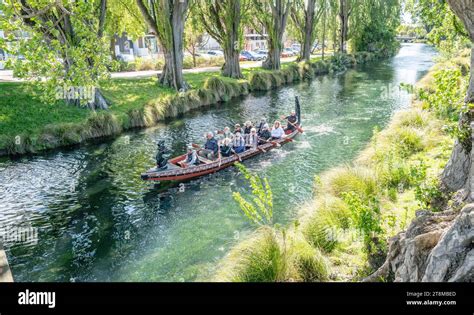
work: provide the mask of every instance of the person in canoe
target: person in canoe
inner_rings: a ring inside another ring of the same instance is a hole
[[[260,122],[257,126],[257,133],[260,137],[261,132],[262,134],[263,128],[267,123],[266,122],[266,118],[263,117]]]
[[[193,147],[192,145],[188,145],[187,148],[187,152],[185,161],[181,164],[183,164],[183,167],[188,167],[193,165],[197,165],[199,164],[199,160],[197,152]]]
[[[271,133],[269,129],[269,126],[266,122],[263,126],[261,131],[259,135],[259,144],[264,144],[268,142],[271,138],[272,137]]]
[[[258,145],[258,141],[259,142],[256,128],[251,128],[250,134],[247,136],[246,141],[246,147],[249,149],[256,149]]]
[[[244,136],[249,135],[251,132],[252,127],[253,129],[252,123],[251,121],[246,121],[244,127]]]
[[[283,119],[287,120],[287,126],[285,130],[289,130],[292,132],[296,129],[295,125],[298,120],[295,112],[291,112],[291,114],[290,115],[285,117],[286,116],[281,116],[281,119]]]
[[[240,124],[235,124],[234,129],[234,133],[233,131],[234,135],[238,132],[241,133],[242,133],[242,130]]]
[[[229,138],[225,138],[222,142],[221,146],[220,147],[220,151],[221,157],[228,157],[232,155],[233,153],[232,140]]]
[[[274,125],[271,131],[271,138],[274,140],[282,138],[284,136],[285,132],[281,126],[281,124],[279,120],[275,121]]]
[[[232,132],[231,132],[229,127],[225,127],[223,130],[222,134],[224,139],[227,138],[232,139],[233,137],[233,136]]]
[[[236,132],[234,138],[232,141],[233,151],[236,153],[241,153],[245,151],[245,140],[243,136],[242,136],[240,132]]]
[[[214,138],[213,132],[209,132],[205,135],[207,139],[203,149],[199,150],[198,154],[203,157],[207,159],[212,160],[216,159],[218,157],[219,149],[218,141]]]
[[[167,155],[168,151],[163,140],[161,140],[157,142],[157,146],[158,146],[156,157],[155,156],[157,168],[161,170],[164,170],[168,168],[167,163],[168,163],[168,159],[166,157],[166,153]]]

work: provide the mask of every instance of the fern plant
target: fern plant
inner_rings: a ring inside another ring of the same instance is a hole
[[[262,179],[256,175],[252,174],[246,167],[239,163],[236,163],[236,166],[248,182],[252,190],[252,195],[251,199],[247,200],[238,192],[234,192],[233,195],[234,200],[239,204],[240,208],[246,217],[252,222],[260,226],[273,226],[273,196],[271,188],[267,179],[266,178]]]

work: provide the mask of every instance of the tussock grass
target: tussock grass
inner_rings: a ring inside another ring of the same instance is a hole
[[[217,281],[252,282],[269,282],[284,281],[286,277],[286,270],[287,270],[285,254],[281,249],[280,242],[276,233],[272,230],[268,228],[261,228],[254,233],[252,237],[242,242],[237,247],[233,248],[221,265],[215,279]]]
[[[249,82],[252,90],[255,91],[266,91],[271,89],[272,87],[272,78],[270,74],[271,73],[263,72],[264,71],[260,72],[251,73],[249,77]]]
[[[289,260],[290,260],[289,266],[291,266],[288,277],[291,281],[306,282],[318,282],[327,281],[329,277],[329,271],[327,259],[323,255],[318,248],[311,246],[304,238],[300,237],[292,241],[291,246],[291,252]]]
[[[343,167],[338,167],[323,175],[322,180],[322,185],[321,190],[323,193],[333,195],[337,197],[342,197],[342,194],[350,192],[354,192],[361,196],[370,195],[375,193],[377,189],[377,184],[374,171],[369,168],[361,166],[345,166]]]

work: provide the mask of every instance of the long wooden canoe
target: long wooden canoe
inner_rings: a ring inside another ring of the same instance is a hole
[[[250,149],[238,154],[213,161],[205,160],[201,160],[201,164],[187,167],[182,167],[180,162],[184,161],[186,158],[186,154],[181,155],[168,161],[168,167],[163,170],[152,168],[146,172],[141,174],[141,179],[148,181],[156,181],[160,182],[167,181],[182,181],[196,178],[219,171],[233,165],[238,162],[242,161],[263,153],[280,146],[291,141],[302,131],[301,126],[301,119],[300,106],[298,97],[295,97],[295,112],[297,116],[297,120],[294,131],[286,131],[285,136],[280,139],[274,140],[259,146],[255,149]]]
[[[141,179],[149,181],[182,181],[196,178],[219,171],[233,165],[241,160],[245,160],[275,148],[291,141],[299,132],[296,128],[294,131],[287,134],[283,138],[272,141],[259,146],[255,149],[251,149],[232,156],[223,158],[219,162],[219,160],[201,163],[202,164],[186,167],[181,167],[179,162],[186,160],[186,154],[174,158],[168,161],[168,169],[162,170],[158,170],[155,168],[150,169],[146,172],[141,174]]]

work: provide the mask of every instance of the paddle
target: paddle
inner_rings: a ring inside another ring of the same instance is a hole
[[[298,132],[302,133],[304,132],[302,128],[301,128],[295,124],[289,121],[288,122],[288,123],[295,127],[298,131]]]
[[[301,128],[297,125],[291,122],[287,119],[287,122],[297,129],[298,131],[298,132],[302,133],[304,132],[302,128]],[[285,119],[287,117],[281,116],[281,119]]]

